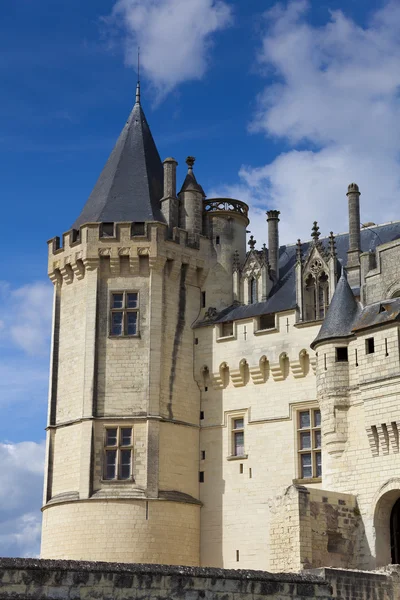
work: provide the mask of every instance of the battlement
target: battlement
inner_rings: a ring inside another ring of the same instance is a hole
[[[195,244],[188,238],[188,232],[178,227],[174,227],[172,238],[167,238],[167,226],[160,222],[120,222],[100,223],[96,222],[83,225],[79,230],[73,229],[64,233],[62,237],[54,237],[48,241],[48,275],[53,282],[61,279],[70,284],[75,278],[80,279],[84,277],[86,270],[92,270],[100,265],[100,259],[108,259],[111,274],[118,275],[121,271],[121,262],[127,264],[132,275],[139,274],[141,259],[148,261],[149,267],[163,266],[166,260],[192,264],[197,271],[203,269],[209,252],[207,239],[199,234]]]
[[[250,224],[249,223],[248,214],[249,208],[247,204],[241,201],[235,199],[227,198],[214,198],[205,200],[203,204],[203,209],[205,213],[212,214],[217,214],[228,213],[232,216],[238,216],[242,217],[247,221],[246,225]]]

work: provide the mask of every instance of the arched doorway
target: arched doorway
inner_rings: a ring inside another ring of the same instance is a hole
[[[392,564],[400,564],[400,498],[398,498],[396,502],[395,502],[391,511],[390,520],[390,534],[391,554]]]
[[[375,506],[374,517],[375,549],[375,567],[385,566],[394,562],[400,564],[400,478],[394,478],[381,488],[374,501]]]

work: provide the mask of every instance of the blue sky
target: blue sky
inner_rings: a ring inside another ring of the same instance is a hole
[[[313,220],[318,220],[323,234],[347,230],[346,188],[353,179],[361,186],[362,221],[382,222],[399,218],[400,82],[400,3],[351,0],[272,2],[257,0],[74,0],[68,2],[15,0],[0,7],[0,147],[3,224],[0,237],[2,263],[0,282],[0,455],[5,466],[0,476],[0,555],[35,555],[38,549],[44,429],[46,420],[48,355],[52,288],[46,277],[46,240],[67,230],[80,212],[132,107],[136,80],[136,47],[140,43],[142,59],[142,102],[162,159],[172,155],[179,161],[179,178],[183,180],[186,155],[196,155],[195,174],[209,196],[226,194],[246,201],[251,205],[252,229],[260,247],[266,239],[265,209],[281,209],[281,238],[284,243],[308,238]]]

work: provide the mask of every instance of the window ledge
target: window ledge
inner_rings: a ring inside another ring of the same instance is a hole
[[[236,338],[236,337],[233,333],[232,335],[226,336],[222,336],[217,338],[217,342],[222,342],[226,341],[235,340]]]
[[[128,479],[100,479],[100,482],[103,484],[112,484],[110,485],[117,484],[124,484],[122,485],[131,484],[135,484],[135,480],[132,478]]]
[[[274,328],[263,329],[259,329],[254,331],[254,335],[259,335],[275,333],[279,331],[278,328],[274,327]]]
[[[109,334],[108,337],[110,339],[125,339],[130,338],[128,339],[135,338],[139,338],[140,340],[141,336],[139,332],[138,334],[132,335],[117,335]]]
[[[227,460],[230,461],[239,460],[243,460],[248,458],[248,455],[246,454],[244,455],[232,455],[227,457]]]
[[[299,328],[314,326],[323,324],[324,319],[316,319],[318,320],[314,320],[302,321],[294,324],[294,327]]]
[[[293,479],[292,482],[294,484],[299,484],[304,485],[320,483],[322,482],[322,478],[320,477],[315,477],[313,478],[303,478]]]

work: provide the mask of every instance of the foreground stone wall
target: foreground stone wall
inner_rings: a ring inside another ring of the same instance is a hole
[[[0,600],[54,600],[67,599],[126,600],[130,599],[141,600],[199,600],[203,599],[212,600],[333,600],[329,584],[313,574],[302,575],[274,574],[258,571],[227,570],[153,565],[136,565],[24,559],[0,559]]]
[[[352,571],[329,568],[322,568],[313,570],[308,572],[321,576],[331,585],[334,598],[340,600],[398,600],[400,597],[400,569],[399,565],[391,565],[378,572],[364,571]]]

